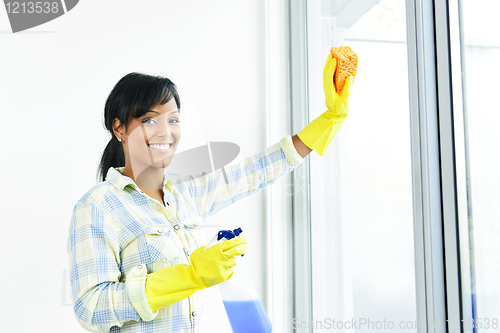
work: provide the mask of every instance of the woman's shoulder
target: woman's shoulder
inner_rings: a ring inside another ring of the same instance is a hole
[[[86,232],[87,228],[93,228],[92,237],[97,234],[106,235],[106,237],[114,237],[113,235],[115,228],[114,223],[105,217],[110,209],[105,208],[110,200],[110,192],[113,186],[109,183],[105,182],[101,182],[93,186],[84,193],[78,200],[74,206],[70,222],[69,231],[70,234],[67,245],[69,251],[72,245],[76,240],[75,238],[78,232]]]
[[[113,186],[108,182],[104,181],[93,186],[82,195],[79,199],[75,205],[75,207],[82,205],[87,206],[85,205],[90,205],[101,206],[111,194]]]

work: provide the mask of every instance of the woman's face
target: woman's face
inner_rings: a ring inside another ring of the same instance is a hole
[[[124,147],[127,161],[130,161],[132,168],[141,168],[149,167],[164,168],[169,165],[179,143],[181,135],[180,124],[180,113],[174,98],[171,98],[170,101],[163,105],[158,105],[150,109],[150,111],[141,117],[134,119],[130,122],[129,127],[124,139],[125,140]]]

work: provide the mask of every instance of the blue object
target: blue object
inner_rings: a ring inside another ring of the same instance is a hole
[[[235,235],[235,236],[239,236],[239,235],[242,231],[242,229],[240,228],[236,228],[238,229],[234,229],[233,232]]]
[[[226,238],[227,240],[231,239],[235,237],[234,233],[230,230],[220,230],[218,234],[217,240],[219,240],[223,238]]]
[[[241,228],[237,228],[232,231],[230,230],[223,230],[219,231],[217,238],[218,241],[223,238],[225,238],[228,240],[240,235],[239,234],[243,231],[242,230]],[[244,256],[244,254],[240,255],[243,256]]]
[[[223,301],[230,323],[233,333],[270,333],[272,330],[272,325],[261,303],[257,298],[253,300],[243,301]]]

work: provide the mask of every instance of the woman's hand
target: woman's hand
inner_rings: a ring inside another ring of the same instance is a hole
[[[146,275],[145,287],[145,292],[148,303],[153,312],[182,300],[199,290],[201,290],[213,285],[226,281],[232,277],[236,263],[235,255],[240,255],[244,254],[248,247],[247,240],[245,237],[236,237],[210,247],[207,249],[203,246],[193,251],[190,257],[190,264],[176,264]]]
[[[329,53],[323,72],[323,83],[326,100],[325,103],[328,110],[327,113],[333,117],[337,117],[344,118],[348,115],[349,109],[349,99],[353,82],[353,76],[349,76],[345,83],[344,87],[340,95],[339,94],[334,84],[334,80],[333,79],[336,67],[336,59]]]
[[[326,103],[328,110],[315,119],[301,131],[297,135],[302,143],[322,156],[335,137],[347,115],[349,111],[349,96],[351,92],[351,88],[353,83],[353,76],[349,76],[340,95],[338,94],[334,84],[333,78],[336,67],[336,60],[329,54],[323,73],[324,87]],[[304,151],[304,156],[308,154],[308,151]]]
[[[203,285],[203,286],[207,288],[211,286],[225,281],[231,278],[234,272],[234,267],[236,263],[235,255],[243,255],[248,248],[247,239],[243,237],[235,237],[209,247],[208,249],[203,246],[197,249],[191,254],[190,259],[191,264],[194,268],[195,275]]]

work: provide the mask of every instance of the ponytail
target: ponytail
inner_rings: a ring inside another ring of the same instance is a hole
[[[113,135],[103,152],[100,163],[99,162],[98,174],[97,176],[99,180],[97,181],[105,181],[106,176],[108,171],[110,167],[121,167],[125,166],[125,157],[122,143],[118,141],[114,135]]]

